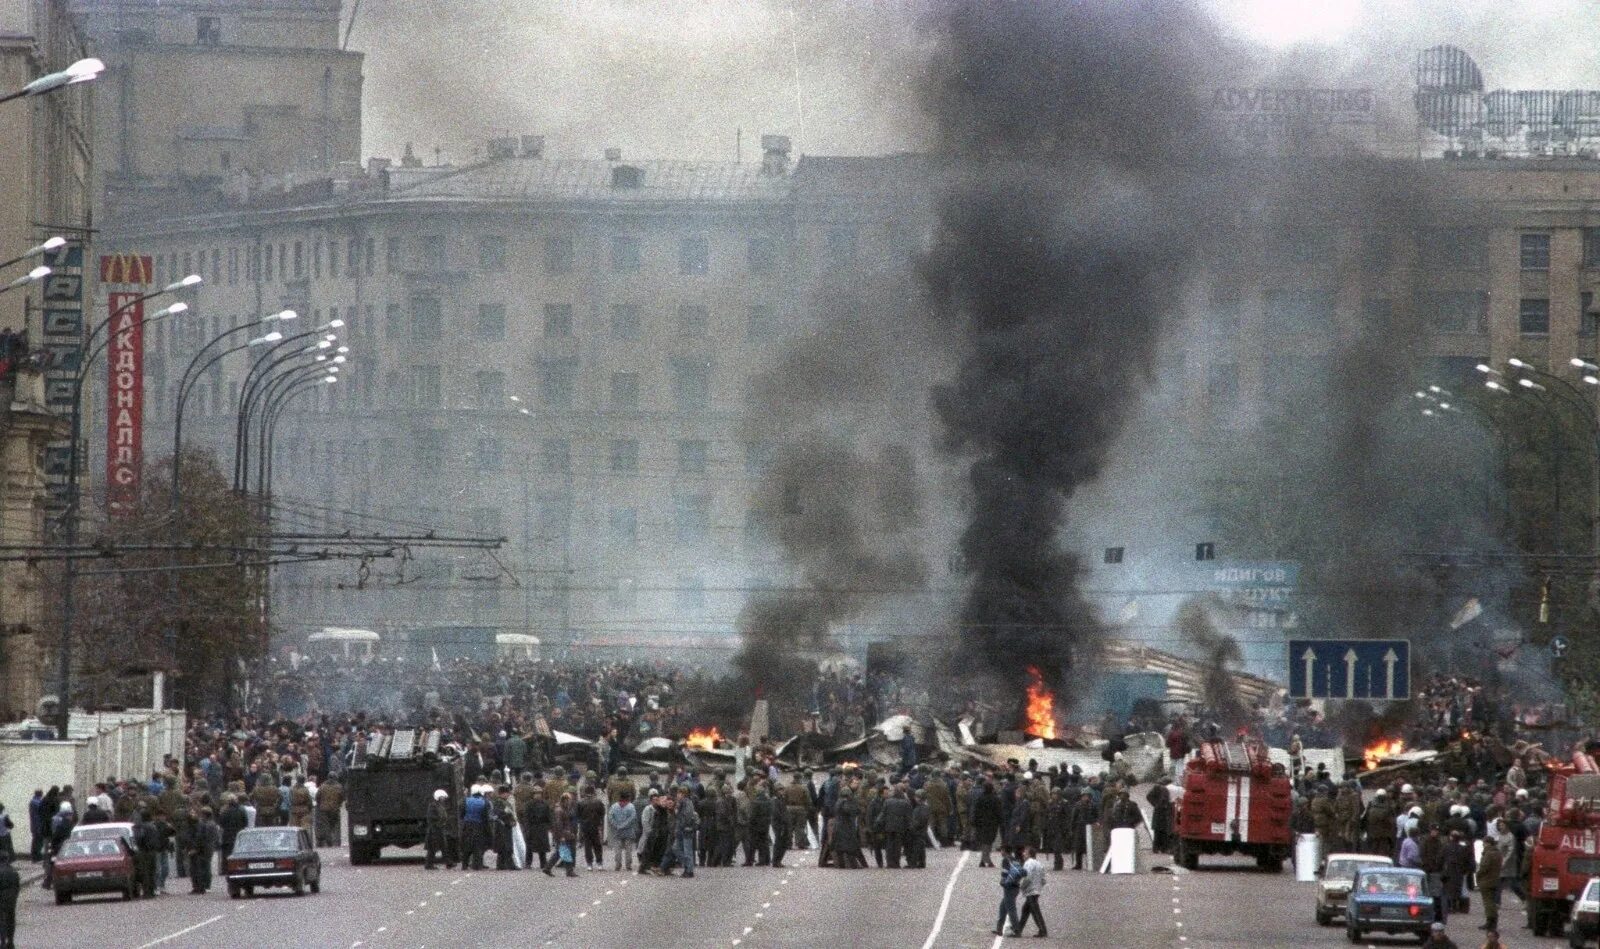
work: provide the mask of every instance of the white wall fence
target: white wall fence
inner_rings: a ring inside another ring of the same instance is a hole
[[[110,777],[148,781],[152,773],[161,769],[165,756],[172,755],[182,763],[187,719],[183,711],[132,710],[113,713],[73,713],[67,741],[35,741],[0,738],[0,801],[15,825],[12,842],[19,853],[27,853],[31,845],[28,804],[34,790],[70,784],[74,789],[74,805],[80,814],[92,784]]]

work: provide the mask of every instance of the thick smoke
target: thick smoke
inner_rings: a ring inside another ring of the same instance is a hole
[[[1222,604],[1213,596],[1189,598],[1179,608],[1176,618],[1177,629],[1188,645],[1197,650],[1204,669],[1202,701],[1216,722],[1230,730],[1251,721],[1251,709],[1238,692],[1234,671],[1243,658],[1239,643],[1234,637],[1220,630],[1212,615],[1213,610],[1223,609]]]
[[[898,418],[892,405],[916,403],[896,396],[897,387],[924,376],[902,365],[906,348],[891,314],[904,314],[912,288],[893,280],[829,294],[812,305],[823,329],[793,342],[771,368],[753,379],[744,436],[750,446],[773,446],[751,503],[764,534],[793,576],[770,590],[753,592],[737,620],[743,644],[734,661],[736,677],[731,695],[761,694],[777,700],[789,713],[797,710],[822,656],[836,647],[832,632],[837,625],[862,618],[872,607],[922,587],[928,575],[917,533],[922,521],[922,490],[911,447],[902,440],[919,427]]]
[[[940,209],[940,231],[924,271],[937,314],[968,348],[955,380],[934,396],[951,448],[970,458],[970,513],[959,547],[971,586],[960,620],[955,670],[1012,693],[1025,667],[1038,666],[1054,688],[1091,670],[1101,628],[1078,587],[1079,563],[1057,544],[1065,501],[1100,474],[1112,445],[1148,382],[1164,319],[1215,214],[1210,206],[1218,144],[1196,91],[1202,67],[1222,46],[1210,23],[1183,3],[1045,4],[972,2],[958,5],[945,20],[926,99],[952,172]]]

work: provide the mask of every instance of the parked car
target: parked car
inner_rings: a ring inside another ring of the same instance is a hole
[[[1573,904],[1567,926],[1568,944],[1575,949],[1580,949],[1600,934],[1600,877],[1591,877],[1587,882]]]
[[[1387,857],[1368,854],[1350,853],[1336,853],[1328,856],[1325,866],[1321,869],[1316,891],[1315,917],[1317,924],[1323,926],[1330,925],[1333,919],[1344,914],[1346,900],[1353,884],[1356,873],[1366,867],[1393,866],[1393,861]]]
[[[320,859],[312,844],[308,830],[290,827],[247,828],[240,831],[224,864],[224,872],[230,897],[237,899],[242,893],[253,896],[255,887],[289,887],[297,895],[302,895],[308,887],[314,893],[320,892]]]
[[[1346,930],[1351,943],[1360,942],[1362,936],[1369,932],[1426,936],[1435,920],[1435,906],[1428,892],[1426,875],[1422,870],[1394,867],[1373,867],[1357,871],[1346,905]]]
[[[75,836],[65,842],[54,858],[52,887],[57,905],[70,903],[75,895],[90,893],[120,893],[124,900],[132,899],[135,891],[135,871],[133,850],[124,838],[114,835],[87,838]]]
[[[134,824],[127,822],[105,822],[96,824],[79,824],[74,827],[69,836],[70,840],[87,839],[107,839],[121,837],[126,840],[132,849],[137,849],[134,836]]]

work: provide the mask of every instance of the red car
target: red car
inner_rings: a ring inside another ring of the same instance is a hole
[[[134,856],[125,839],[119,836],[95,838],[69,839],[54,858],[52,887],[57,905],[70,903],[74,895],[85,893],[120,893],[125,901],[132,899],[135,891],[135,877]]]

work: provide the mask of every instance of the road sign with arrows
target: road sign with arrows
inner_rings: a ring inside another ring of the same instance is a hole
[[[1289,692],[1291,698],[1402,700],[1409,698],[1410,674],[1409,640],[1289,640]]]

